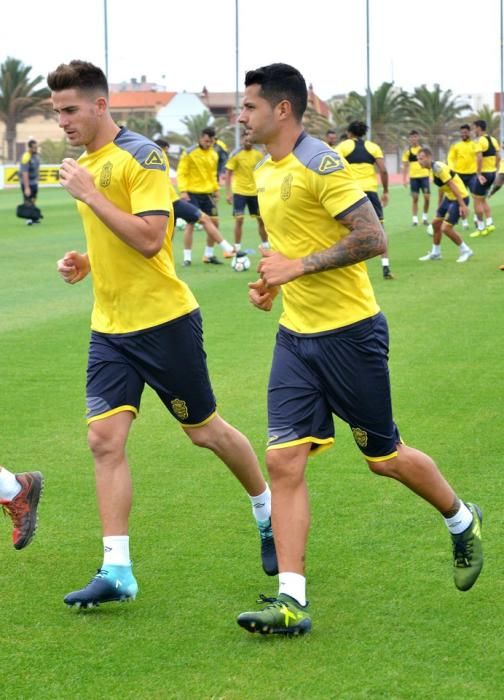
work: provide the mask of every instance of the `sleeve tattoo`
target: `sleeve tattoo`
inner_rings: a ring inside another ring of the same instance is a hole
[[[310,274],[331,269],[352,265],[384,253],[386,249],[386,236],[382,226],[369,200],[350,212],[344,218],[338,220],[349,229],[350,233],[335,245],[325,250],[307,256],[302,259],[304,274]]]

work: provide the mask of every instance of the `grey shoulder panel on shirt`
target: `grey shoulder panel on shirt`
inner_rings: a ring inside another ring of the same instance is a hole
[[[293,152],[294,156],[307,168],[321,175],[325,175],[344,169],[344,164],[340,154],[331,149],[327,144],[322,141],[311,136],[307,135],[295,148]]]
[[[166,171],[166,164],[162,152],[159,146],[141,134],[124,129],[119,134],[114,141],[116,146],[126,151],[145,169]]]

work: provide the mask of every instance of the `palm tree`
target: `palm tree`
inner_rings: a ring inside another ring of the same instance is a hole
[[[434,158],[438,159],[447,152],[449,143],[453,136],[457,133],[463,113],[470,109],[469,105],[460,103],[459,98],[453,95],[451,90],[442,91],[438,83],[434,85],[434,89],[430,91],[424,83],[415,89],[409,104],[409,120],[428,142],[434,154]]]
[[[500,138],[500,115],[493,110],[489,105],[484,105],[481,109],[471,117],[471,123],[478,119],[483,120],[487,123],[487,132],[498,139]]]
[[[132,116],[127,119],[126,125],[128,129],[141,134],[150,139],[152,139],[162,134],[162,126],[153,116],[148,116],[144,118],[136,116]]]
[[[385,152],[396,152],[398,139],[407,131],[408,95],[401,89],[395,88],[393,82],[383,82],[371,96],[371,113],[372,139],[378,143]],[[353,91],[342,104],[337,107],[337,119],[346,118],[346,125],[353,120],[366,121],[366,96]]]
[[[5,124],[6,132],[5,138],[7,143],[7,159],[12,162],[15,157],[15,147],[17,135],[17,125],[34,115],[48,113],[51,109],[47,101],[50,94],[48,88],[35,89],[43,80],[42,76],[38,76],[33,79],[28,78],[33,67],[26,66],[18,59],[8,57],[0,67],[0,120]]]

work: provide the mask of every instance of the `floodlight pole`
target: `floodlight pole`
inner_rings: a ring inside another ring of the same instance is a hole
[[[239,0],[235,0],[235,148],[238,148],[240,144],[240,125],[238,121],[238,117],[240,113],[239,75]]]
[[[370,140],[372,136],[372,125],[371,102],[370,75],[370,37],[369,14],[369,0],[366,0],[366,39],[367,61],[367,77],[366,100],[366,122],[368,126],[368,136]]]
[[[105,63],[105,75],[108,80],[108,19],[107,4],[107,0],[104,0],[104,41]]]

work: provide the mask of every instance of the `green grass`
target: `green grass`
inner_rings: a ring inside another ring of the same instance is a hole
[[[70,288],[58,279],[54,264],[66,250],[83,248],[81,225],[74,204],[62,190],[42,190],[39,200],[46,218],[40,226],[27,227],[13,215],[18,192],[0,192],[0,387],[1,463],[12,470],[42,469],[47,480],[37,537],[27,550],[15,552],[10,544],[10,521],[4,520],[1,531],[2,606],[1,681],[12,699],[97,698],[273,700],[496,698],[503,694],[501,609],[504,591],[502,526],[502,388],[504,384],[502,306],[504,275],[496,269],[504,260],[504,200],[499,194],[492,201],[498,231],[488,238],[471,242],[476,254],[466,265],[456,265],[457,249],[445,239],[441,263],[418,263],[432,242],[421,228],[410,229],[409,199],[403,188],[393,188],[386,218],[394,282],[383,282],[378,259],[368,263],[378,298],[391,326],[391,367],[395,415],[405,441],[431,453],[461,496],[477,501],[485,512],[486,567],[475,589],[463,595],[452,586],[449,537],[437,513],[398,484],[370,474],[345,426],[338,421],[336,446],[310,462],[308,477],[311,492],[312,524],[308,555],[308,590],[315,629],[309,637],[290,640],[249,636],[234,623],[236,614],[251,607],[259,593],[276,594],[276,581],[265,578],[259,566],[258,541],[247,498],[212,455],[192,446],[149,389],[144,394],[141,417],[134,425],[128,449],[136,489],[130,535],[140,594],[135,604],[105,606],[79,615],[62,604],[63,594],[84,584],[101,562],[101,535],[94,495],[94,478],[84,422],[84,382],[91,296],[89,281]],[[203,232],[196,236],[192,268],[179,270],[201,303],[210,370],[221,413],[248,435],[262,460],[266,427],[265,390],[278,313],[260,314],[247,301],[246,284],[254,275],[199,264],[204,244]],[[247,221],[245,245],[257,248],[258,238],[253,223]],[[229,206],[222,201],[222,229],[231,238]],[[181,233],[176,232],[176,260],[181,261]]]

